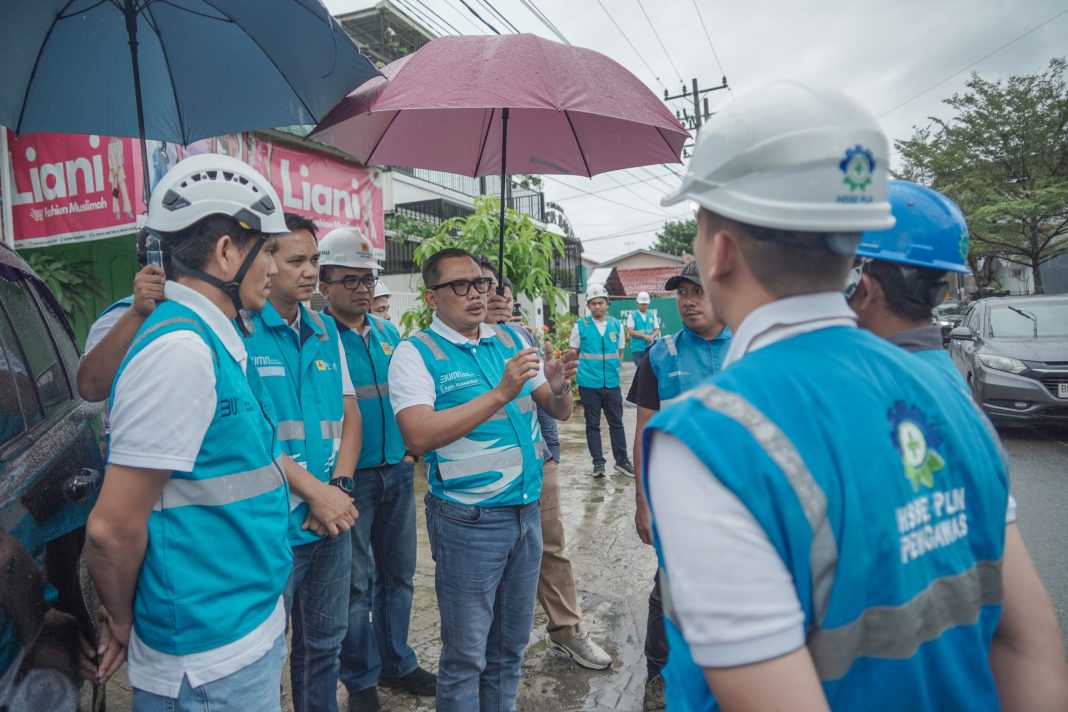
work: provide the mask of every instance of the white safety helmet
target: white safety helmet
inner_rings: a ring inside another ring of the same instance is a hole
[[[639,292],[636,298],[636,304],[644,304],[648,305],[651,301],[650,296],[647,292],[643,291]]]
[[[373,296],[376,299],[380,297],[391,297],[391,292],[384,282],[379,281],[376,285]]]
[[[332,266],[376,270],[381,270],[382,266],[374,261],[373,246],[369,238],[356,228],[336,228],[323,237],[319,243],[320,255],[319,263],[321,267]]]
[[[609,295],[604,284],[589,284],[586,294],[586,302],[587,304],[594,299],[601,298],[608,300]]]
[[[276,192],[265,177],[249,165],[235,158],[219,154],[203,154],[181,160],[161,178],[149,201],[147,228],[163,233],[178,232],[211,215],[225,215],[236,219],[247,229],[266,235],[285,234],[289,232],[285,222],[281,202]]]
[[[680,187],[661,201],[665,207],[688,199],[717,214],[749,225],[790,231],[848,233],[887,229],[895,225],[887,199],[888,142],[875,117],[859,104],[835,88],[782,80],[742,96],[707,121],[698,134],[694,153]]]

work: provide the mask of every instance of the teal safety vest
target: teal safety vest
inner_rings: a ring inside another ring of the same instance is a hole
[[[998,710],[997,692],[988,662],[991,640],[1001,614],[1001,571],[1009,481],[997,447],[968,397],[923,361],[869,333],[838,326],[799,336],[754,351],[650,420],[646,438],[659,431],[679,437],[752,514],[791,573],[804,616],[808,648],[832,709],[941,710],[956,708],[966,699],[969,710]],[[716,704],[670,609],[671,569],[667,566],[663,580],[671,654],[664,674],[672,709],[713,710]],[[654,523],[657,552],[663,559]]]
[[[354,386],[362,420],[362,443],[358,469],[397,464],[403,459],[406,449],[391,406],[388,378],[389,361],[400,340],[399,332],[393,324],[369,313],[365,317],[370,328],[367,340],[359,333],[337,322],[345,352],[350,376]]]
[[[301,333],[300,337],[268,301],[261,313],[252,316],[253,334],[244,340],[249,356],[249,368],[256,370],[265,390],[269,395],[278,418],[278,435],[283,451],[323,483],[332,478],[339,450],[343,418],[342,369],[347,367],[339,362],[339,334],[333,319],[299,305]],[[308,504],[296,495],[291,494],[290,542],[294,546],[315,541],[321,537],[309,529],[301,528],[309,510]]]
[[[137,583],[134,606],[134,627],[141,640],[154,650],[171,655],[186,655],[210,650],[235,642],[265,622],[275,609],[292,567],[292,555],[287,541],[288,519],[288,494],[275,427],[259,403],[246,375],[208,324],[191,309],[172,300],[159,304],[139,331],[119,369],[116,383],[133,357],[162,335],[181,330],[193,330],[212,349],[217,405],[192,471],[174,471],[148,517],[148,544]],[[181,394],[170,394],[176,420],[182,417]],[[157,367],[167,368],[165,359]]]
[[[718,336],[710,340],[704,339],[686,326],[681,331],[658,339],[651,344],[647,356],[656,378],[661,409],[713,374],[721,370],[732,340],[731,332],[725,326]]]
[[[463,504],[489,507],[530,504],[540,499],[542,475],[541,435],[529,380],[515,399],[459,440],[427,453],[425,459],[430,492],[437,497]],[[428,328],[408,338],[418,350],[435,384],[435,411],[446,410],[466,403],[491,390],[501,381],[507,361],[526,346],[511,331],[493,325],[494,337],[481,339],[478,344],[453,344]]]
[[[118,309],[128,309],[132,307],[134,303],[134,299],[133,295],[131,295],[118,300],[106,308],[99,314],[98,319],[109,313]]]
[[[620,369],[619,352],[624,346],[618,342],[620,327],[620,323],[615,317],[607,316],[604,334],[600,333],[592,317],[586,316],[577,322],[580,339],[579,365],[576,380],[579,387],[596,388],[614,388],[620,385]]]
[[[647,309],[645,316],[637,309],[630,314],[633,325],[633,329],[637,331],[650,333],[656,330],[660,324],[655,310]],[[653,344],[639,338],[631,338],[630,348],[632,353],[640,353],[644,351]]]

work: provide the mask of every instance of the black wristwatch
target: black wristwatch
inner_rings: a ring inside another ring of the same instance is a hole
[[[329,480],[328,484],[337,487],[347,494],[351,494],[354,489],[354,479],[351,477],[336,477]]]

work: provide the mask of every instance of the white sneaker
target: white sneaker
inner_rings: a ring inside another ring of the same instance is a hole
[[[559,643],[550,639],[551,646],[556,650],[569,656],[579,665],[588,669],[601,670],[609,668],[613,662],[611,656],[589,637],[589,633],[582,630],[581,625],[576,627],[576,634],[568,641],[564,643]]]

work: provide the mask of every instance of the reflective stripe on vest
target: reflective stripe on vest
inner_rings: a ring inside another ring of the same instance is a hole
[[[490,453],[453,461],[440,461],[436,464],[441,478],[445,481],[492,471],[504,471],[505,468],[520,467],[524,466],[524,458],[522,450],[516,446],[500,452]],[[499,483],[493,483],[492,487],[497,487]]]
[[[617,352],[602,354],[580,352],[579,358],[584,360],[599,361],[611,361],[620,359]]]
[[[277,426],[279,441],[298,440],[305,440],[305,427],[303,421],[280,421]]]
[[[320,421],[321,431],[321,436],[325,439],[337,439],[341,437],[342,431],[342,421]]]
[[[309,308],[306,312],[309,318],[314,322],[318,329],[317,339],[321,341],[329,341],[329,336],[326,330],[325,325],[320,315],[315,311]]]
[[[807,644],[821,680],[834,680],[844,676],[856,660],[862,657],[873,657],[902,660],[912,657],[922,643],[936,639],[949,628],[975,624],[984,606],[1000,604],[1002,599],[1002,561],[983,561],[960,573],[934,580],[922,591],[906,602],[897,606],[876,606],[865,609],[858,618],[840,627],[831,629],[817,628],[809,634]]]
[[[673,335],[670,334],[663,337],[663,340],[671,356],[677,356],[678,354],[677,347]]]
[[[272,464],[252,470],[199,480],[170,478],[152,508],[156,512],[188,506],[220,506],[252,498],[272,491],[283,485],[284,478],[282,461],[279,457]]]
[[[154,333],[159,330],[168,327],[179,324],[183,324],[190,325],[195,332],[200,330],[198,322],[190,318],[178,317],[159,322],[139,333],[137,337],[131,344],[127,352],[128,353],[133,350]]]
[[[699,399],[711,410],[732,419],[744,427],[769,457],[783,472],[802,508],[805,517],[813,533],[809,562],[813,585],[813,606],[816,626],[822,625],[833,586],[838,558],[838,549],[827,516],[827,502],[826,495],[815,480],[795,447],[778,426],[740,395],[709,385],[696,388],[687,396]]]
[[[389,396],[389,387],[388,383],[355,386],[355,396],[358,401],[381,398]]]
[[[439,345],[436,343],[430,335],[424,332],[418,332],[411,337],[417,339],[428,348],[436,360],[443,361],[448,360],[446,355]]]
[[[523,396],[514,401],[521,414],[528,414],[535,411],[535,405],[533,399],[529,396]],[[498,410],[486,420],[494,420],[507,419],[507,413],[503,408]]]

